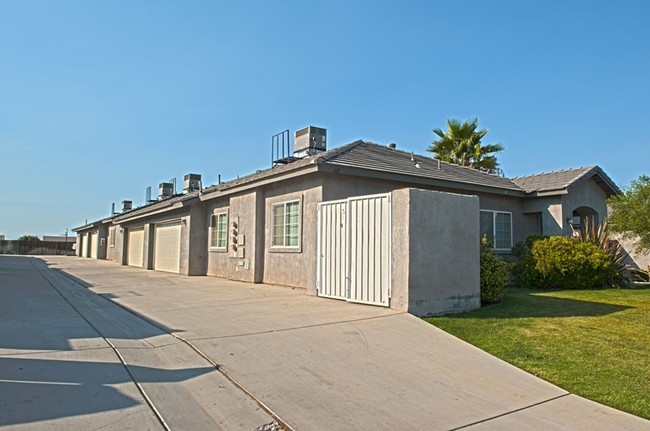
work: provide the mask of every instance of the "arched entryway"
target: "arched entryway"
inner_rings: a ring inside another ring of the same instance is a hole
[[[580,235],[580,233],[585,231],[586,226],[591,226],[595,227],[599,225],[600,221],[598,212],[592,208],[587,206],[583,206],[577,208],[573,210],[572,215],[568,221],[570,226],[573,230],[574,235]]]

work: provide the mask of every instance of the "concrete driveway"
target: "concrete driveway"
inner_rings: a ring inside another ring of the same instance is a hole
[[[305,296],[304,291],[282,287],[249,284],[208,277],[187,277],[120,266],[109,262],[69,257],[36,258],[0,256],[0,425],[5,429],[234,429],[253,430],[276,419],[295,430],[429,429],[434,430],[649,430],[650,422],[575,396],[507,364],[410,315],[387,309]]]

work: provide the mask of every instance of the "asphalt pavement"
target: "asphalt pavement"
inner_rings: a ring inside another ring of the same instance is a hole
[[[581,398],[522,371],[404,312],[307,296],[303,290],[231,281],[212,277],[188,277],[116,265],[110,262],[72,257],[34,257],[0,256],[0,426],[3,430],[145,430],[256,430],[275,421],[292,430],[393,430],[397,429],[464,430],[650,430],[650,421]]]

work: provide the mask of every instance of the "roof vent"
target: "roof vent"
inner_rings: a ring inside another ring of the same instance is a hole
[[[326,151],[326,129],[312,126],[309,126],[295,132],[294,149],[294,157],[306,157],[321,152]]]
[[[190,192],[202,189],[201,188],[201,175],[189,173],[184,176],[183,187],[184,192]]]
[[[159,200],[161,200],[169,197],[173,195],[174,193],[174,184],[171,182],[164,182],[159,184],[158,199]]]
[[[122,200],[122,212],[130,211],[132,208],[132,201],[128,200],[124,200],[123,202]]]

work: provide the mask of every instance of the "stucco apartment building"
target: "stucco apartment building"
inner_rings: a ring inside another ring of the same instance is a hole
[[[509,254],[513,244],[531,234],[571,235],[588,216],[601,221],[607,214],[606,198],[621,191],[598,166],[581,168],[508,179],[385,146],[359,140],[331,150],[326,149],[326,130],[312,127],[296,132],[293,155],[276,160],[272,168],[205,188],[201,187],[199,175],[185,175],[183,194],[170,194],[166,183],[161,184],[159,199],[133,210],[128,203],[122,213],[76,228],[78,255],[109,260],[119,264],[187,275],[205,275],[257,283],[277,284],[305,289],[307,294],[391,307],[422,316],[479,307],[479,243],[483,234],[492,240],[497,252]]]

